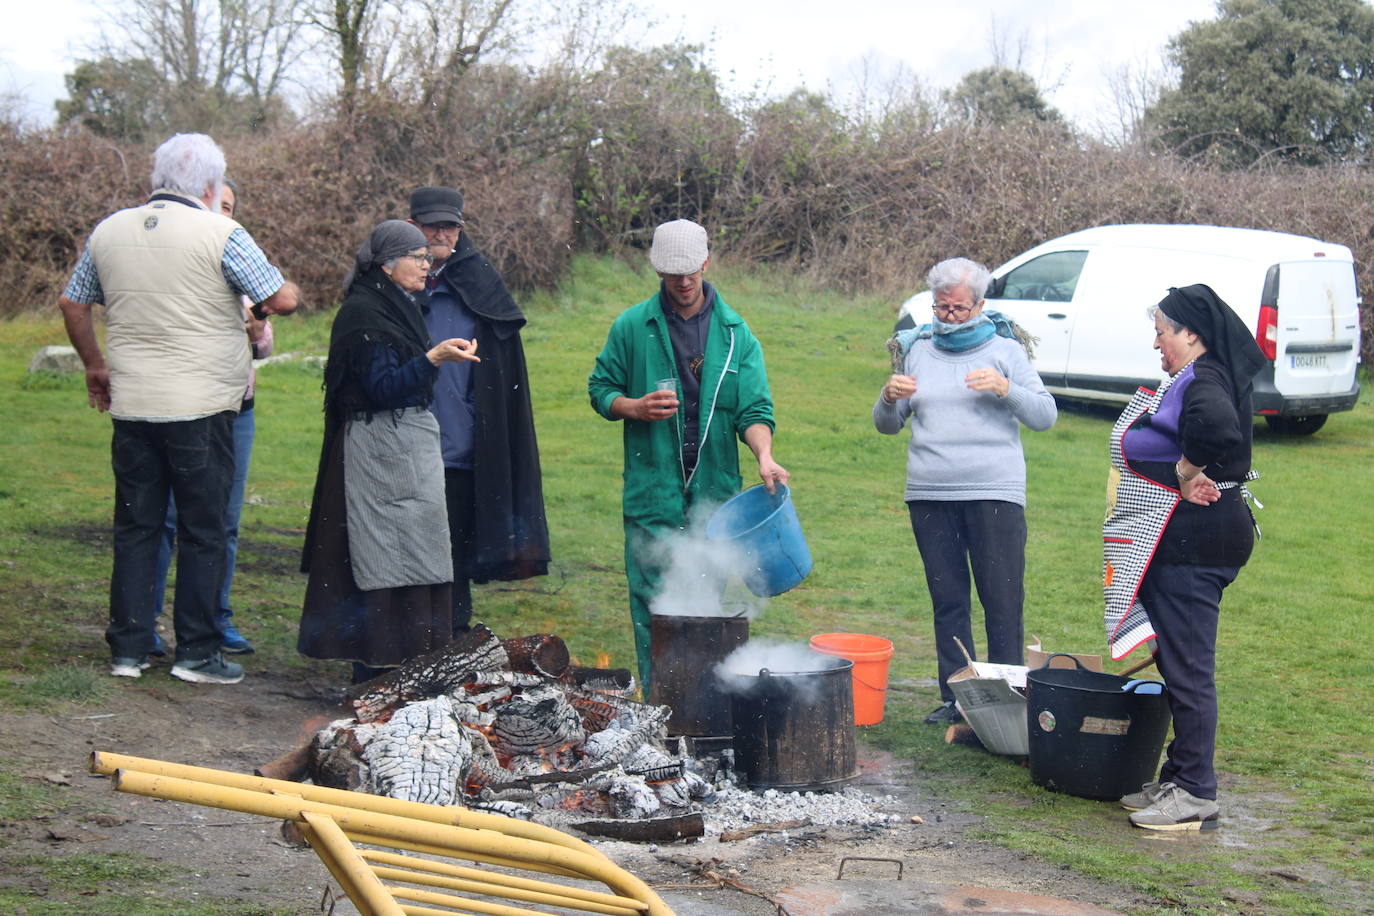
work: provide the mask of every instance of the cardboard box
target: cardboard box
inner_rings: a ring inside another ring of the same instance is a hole
[[[1027,667],[974,662],[949,677],[947,681],[965,718],[985,747],[993,753],[1020,756],[1029,755],[1027,719],[1027,702],[1023,692]]]
[[[1044,666],[1052,652],[1043,652],[1039,639],[1033,636],[1033,642],[1026,647],[1027,666],[1022,666],[973,661],[961,643],[968,665],[950,676],[947,682],[963,715],[986,748],[993,753],[1027,757],[1029,750],[1025,688],[1028,670]],[[1077,653],[1062,653],[1071,655],[1091,671],[1103,671],[1101,656]],[[1075,667],[1072,660],[1060,657],[1053,660],[1051,667]]]
[[[1033,642],[1027,645],[1025,654],[1027,667],[1032,669],[1043,667],[1052,654],[1070,655],[1076,659],[1087,669],[1096,672],[1103,672],[1102,655],[1075,653],[1055,653],[1043,651],[1038,637],[1033,637]],[[1073,662],[1066,658],[1055,658],[1050,666],[1056,668],[1074,668]]]

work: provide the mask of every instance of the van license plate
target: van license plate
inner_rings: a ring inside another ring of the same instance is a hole
[[[1327,354],[1295,354],[1290,356],[1291,364],[1291,368],[1298,369],[1327,368]]]

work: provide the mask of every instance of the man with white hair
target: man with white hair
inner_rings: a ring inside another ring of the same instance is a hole
[[[59,301],[68,336],[84,362],[89,405],[113,417],[112,464],[116,483],[109,627],[106,632],[114,676],[138,677],[146,667],[155,615],[157,552],[170,493],[176,495],[179,549],[174,610],[176,654],[172,675],[196,683],[236,683],[244,677],[241,666],[223,661],[214,615],[225,570],[225,509],[234,468],[232,425],[248,382],[251,363],[245,342],[241,294],[250,298],[258,314],[288,314],[297,307],[300,292],[266,258],[246,230],[219,212],[218,202],[225,171],[224,153],[204,134],[176,134],[157,149],[150,181],[154,191],[147,203],[111,214],[95,228]],[[97,340],[92,313],[96,302],[106,305],[108,362]]]
[[[588,381],[592,407],[607,420],[624,420],[624,491],[625,559],[639,673],[646,690],[650,679],[650,605],[658,592],[663,573],[661,551],[654,548],[665,536],[685,530],[694,512],[722,503],[739,491],[741,484],[736,437],[746,443],[757,458],[759,475],[770,491],[790,476],[772,457],[773,406],[760,345],[742,318],[730,308],[703,277],[710,260],[706,230],[692,220],[675,220],[656,227],[649,258],[662,283],[655,295],[622,313],[615,321]]]

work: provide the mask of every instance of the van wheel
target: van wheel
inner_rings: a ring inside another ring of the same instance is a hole
[[[1324,414],[1302,416],[1266,416],[1265,420],[1272,431],[1281,435],[1310,435],[1316,432],[1325,424],[1328,415]]]

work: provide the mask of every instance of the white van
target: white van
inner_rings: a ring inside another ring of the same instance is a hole
[[[1359,305],[1352,254],[1347,247],[1284,233],[1197,225],[1113,225],[1082,230],[1037,246],[994,270],[986,307],[1004,312],[1039,338],[1033,361],[1047,388],[1058,397],[1126,403],[1138,386],[1154,387],[1162,376],[1146,309],[1163,298],[1169,287],[1206,283],[1250,326],[1268,362],[1255,379],[1254,408],[1276,431],[1308,435],[1321,427],[1329,413],[1352,409],[1358,397]],[[929,322],[931,297],[927,290],[903,303],[903,324]]]

